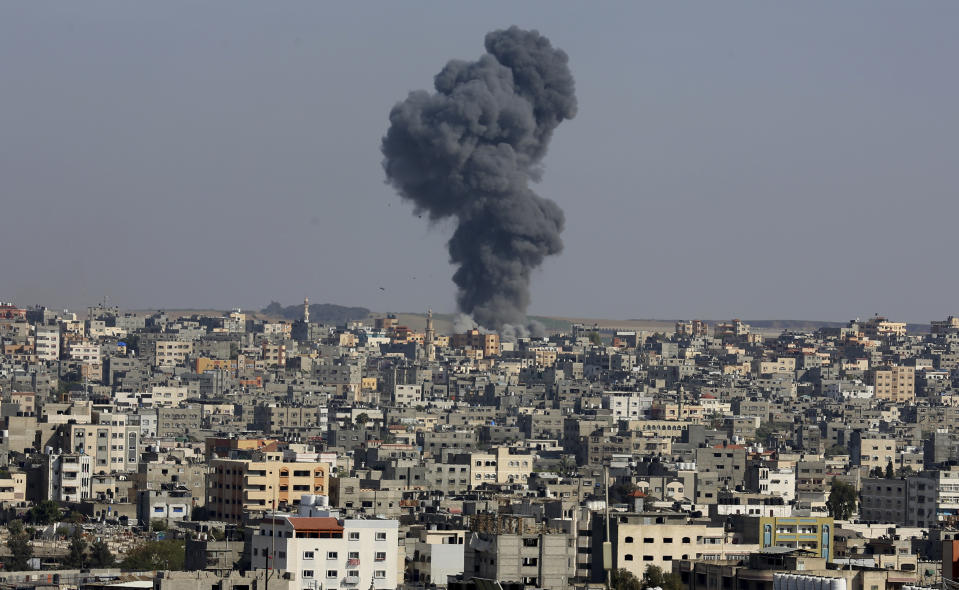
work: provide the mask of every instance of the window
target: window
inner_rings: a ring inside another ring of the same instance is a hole
[[[312,551],[305,551],[303,555],[303,559],[307,560],[311,560],[314,559],[314,552]]]
[[[653,556],[649,555],[644,555],[643,557],[643,561],[653,561]]]
[[[386,552],[376,552],[375,555],[375,561],[385,561],[386,559]]]
[[[625,554],[624,558],[626,562],[627,561],[633,561],[633,555],[631,554]]]
[[[347,576],[350,577],[359,577],[359,571],[357,570],[347,570]]]
[[[348,536],[348,540],[353,541],[358,541],[360,538],[360,533],[358,532],[350,532]]]
[[[314,576],[314,571],[312,570],[303,570],[302,574],[304,578],[313,578]]]
[[[374,570],[374,575],[373,577],[377,579],[382,579],[386,577],[386,571],[384,570]]]
[[[632,543],[634,542],[634,538],[630,536],[626,536],[624,540],[625,543]]]
[[[338,558],[338,553],[334,551],[329,551],[327,554],[327,560],[334,560]]]
[[[338,574],[337,570],[327,570],[326,575],[327,578],[336,578]]]
[[[375,540],[378,541],[385,541],[387,540],[387,536],[386,532],[376,532],[375,535]]]
[[[359,552],[348,552],[348,559],[359,559]]]

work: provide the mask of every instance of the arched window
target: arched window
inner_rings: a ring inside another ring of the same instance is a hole
[[[626,536],[624,540],[625,543],[633,543],[634,541],[633,537],[629,536]]]
[[[626,562],[627,561],[633,561],[633,555],[631,554],[625,554],[624,558]]]

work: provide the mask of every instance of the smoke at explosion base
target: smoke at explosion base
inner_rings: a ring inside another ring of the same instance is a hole
[[[535,193],[528,185],[541,177],[541,162],[555,127],[576,114],[576,100],[567,55],[539,33],[513,27],[486,34],[486,53],[474,62],[451,60],[434,79],[435,92],[415,91],[391,110],[389,130],[381,143],[387,180],[401,196],[413,203],[416,214],[425,214],[433,221],[452,218],[457,226],[448,243],[450,261],[458,267],[453,276],[459,310],[482,327],[499,331],[506,337],[524,336],[539,329],[527,320],[526,311],[530,302],[530,274],[547,256],[560,253],[564,214],[556,203]]]

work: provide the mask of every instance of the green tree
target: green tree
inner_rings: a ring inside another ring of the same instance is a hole
[[[8,525],[9,537],[7,541],[7,547],[11,555],[6,561],[5,565],[5,569],[12,571],[21,571],[27,569],[29,560],[33,557],[33,548],[30,543],[29,536],[25,529],[21,520],[13,520]]]
[[[611,588],[614,590],[642,590],[642,584],[631,572],[625,569],[617,569],[610,572],[611,584]]]
[[[659,587],[665,590],[682,590],[682,583],[678,574],[672,573],[666,573],[658,566],[649,565],[646,569],[643,576],[642,587],[644,590],[650,588]]]
[[[55,502],[51,500],[45,500],[34,505],[30,512],[30,518],[33,523],[41,525],[48,525],[60,520],[61,512],[59,505]]]
[[[588,334],[588,338],[591,344],[595,346],[599,346],[602,342],[600,334],[597,331],[593,331]]]
[[[782,432],[791,432],[792,424],[787,422],[768,422],[760,425],[760,427],[756,429],[755,437],[757,441],[764,442],[771,436],[774,434]]]
[[[151,530],[155,532],[162,532],[168,530],[168,526],[166,521],[162,519],[151,519]]]
[[[185,545],[183,541],[178,539],[168,539],[160,541],[150,541],[142,544],[130,551],[120,565],[123,570],[143,571],[148,570],[183,570],[185,558]]]
[[[371,420],[368,414],[364,412],[356,416],[355,422],[359,427],[364,428],[366,424]]]
[[[67,556],[64,560],[64,565],[70,568],[82,568],[86,560],[86,554],[87,544],[83,537],[81,527],[76,526],[70,538],[69,551]]]
[[[825,456],[830,457],[849,454],[848,449],[842,445],[836,444],[828,448],[825,452]]]
[[[855,512],[856,508],[857,496],[855,488],[850,484],[834,479],[832,482],[831,490],[827,502],[827,509],[830,516],[838,520],[848,520],[851,515]]]
[[[99,538],[91,544],[88,564],[93,568],[98,568],[111,567],[115,565],[115,558],[105,541]]]
[[[890,479],[894,478],[894,468],[893,464],[891,460],[889,460],[885,469],[885,478]]]

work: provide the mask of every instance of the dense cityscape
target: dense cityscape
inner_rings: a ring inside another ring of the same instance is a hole
[[[956,375],[959,364],[959,319],[951,317],[918,328],[878,316],[806,331],[755,330],[742,321],[679,321],[672,329],[649,331],[573,323],[544,337],[504,338],[487,331],[439,334],[432,313],[412,317],[419,327],[401,325],[394,315],[376,314],[333,322],[316,316],[328,310],[306,302],[288,319],[279,305],[259,312],[133,312],[100,305],[76,313],[37,306],[0,305],[2,428],[0,491],[4,521],[0,583],[7,587],[148,587],[160,589],[479,588],[487,584],[548,589],[661,587],[670,590],[824,588],[885,590],[950,583],[959,559],[959,541],[954,541],[959,500]]]

